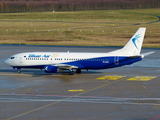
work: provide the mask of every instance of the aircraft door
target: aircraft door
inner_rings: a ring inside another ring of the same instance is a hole
[[[114,59],[115,66],[116,65],[120,64],[119,63],[119,56],[115,56]]]
[[[21,56],[19,59],[19,63],[23,63],[23,58]]]

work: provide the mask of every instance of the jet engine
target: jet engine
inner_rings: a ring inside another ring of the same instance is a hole
[[[44,69],[46,73],[57,73],[58,71],[58,67],[50,65],[48,65],[44,67]]]

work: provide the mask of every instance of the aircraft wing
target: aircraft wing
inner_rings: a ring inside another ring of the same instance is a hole
[[[57,64],[53,66],[56,66],[60,69],[70,69],[68,70],[72,69],[76,69],[80,68],[81,69],[85,67],[81,65],[76,63],[69,63],[65,64]]]

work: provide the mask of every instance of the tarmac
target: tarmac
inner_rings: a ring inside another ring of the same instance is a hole
[[[75,52],[107,52],[118,49],[114,47],[91,47],[47,46],[7,45],[0,45],[0,109],[0,120],[160,120],[160,53],[160,49],[155,49],[143,48],[141,53],[155,51],[155,53],[145,57],[142,61],[133,64],[129,66],[102,70],[83,70],[81,74],[68,75],[68,71],[63,72],[58,74],[49,74],[44,72],[43,70],[23,69],[21,74],[18,74],[17,71],[6,65],[3,61],[11,56],[11,55],[23,52],[41,52],[39,51],[48,52],[68,52],[66,51]]]

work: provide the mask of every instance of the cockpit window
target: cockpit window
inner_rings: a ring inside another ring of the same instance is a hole
[[[14,59],[16,57],[12,57],[9,59]]]

